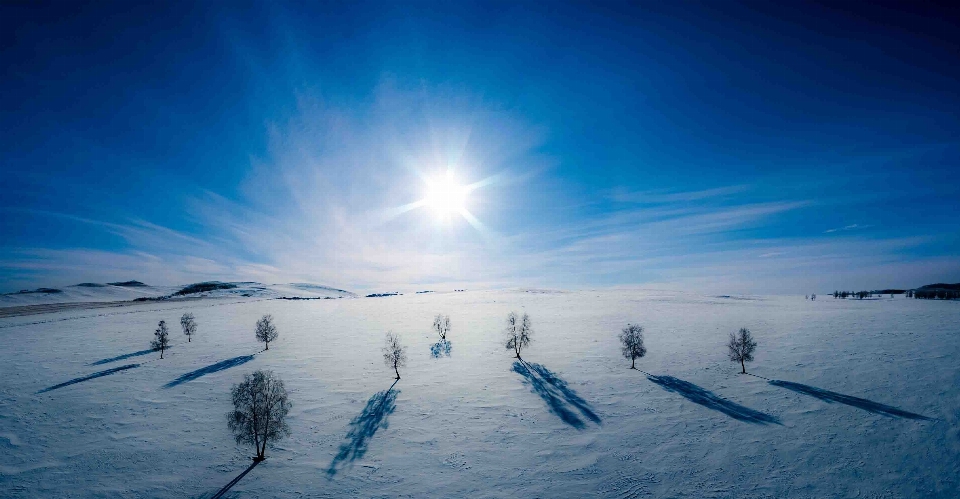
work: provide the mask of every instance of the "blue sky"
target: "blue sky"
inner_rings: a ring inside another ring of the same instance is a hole
[[[959,220],[960,76],[956,11],[906,10],[893,4],[823,6],[731,2],[610,4],[416,2],[92,4],[63,3],[0,6],[1,100],[0,291],[132,279],[162,285],[217,279],[320,283],[357,291],[503,287],[574,288],[644,286],[735,293],[802,293],[960,281],[960,224]],[[464,201],[470,220],[458,215],[442,220],[430,208],[401,209],[425,197],[426,183],[451,168],[461,184],[479,184]]]

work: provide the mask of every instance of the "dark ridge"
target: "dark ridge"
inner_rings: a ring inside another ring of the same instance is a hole
[[[417,291],[416,294],[421,294],[431,293],[435,292],[431,290],[426,290],[424,291]]]
[[[213,281],[209,282],[202,282],[189,285],[174,293],[173,296],[179,296],[223,289],[233,289],[237,287],[235,284],[219,282],[217,281]]]
[[[350,295],[354,295],[354,293],[346,290],[334,288],[326,286],[306,283],[291,283],[288,285],[302,289],[311,289],[315,290],[317,289],[321,290],[338,292]]]
[[[15,293],[7,293],[10,294],[31,294],[36,293],[49,294],[62,293],[62,290],[51,288],[38,288],[34,290],[21,290]]]
[[[366,297],[370,298],[371,297],[382,297],[397,296],[401,295],[400,293],[396,292],[391,292],[389,293],[375,293],[366,295]]]
[[[131,280],[132,281],[116,282],[106,283],[114,286],[127,287],[146,287],[147,285],[139,281]]]
[[[95,283],[85,282],[87,283],[80,283],[73,286],[78,287],[88,287],[93,288],[106,287],[106,285],[105,284]]]
[[[323,300],[338,299],[342,297],[291,297],[283,296],[276,298],[282,300]],[[244,296],[249,296],[245,294]]]
[[[921,286],[921,287],[917,289],[929,290],[943,290],[960,291],[960,283],[953,284],[939,283]]]

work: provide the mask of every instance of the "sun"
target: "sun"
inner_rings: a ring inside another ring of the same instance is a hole
[[[448,217],[453,214],[462,212],[465,207],[468,189],[458,183],[453,174],[448,172],[447,174],[428,181],[427,182],[427,191],[425,199],[425,204],[435,211],[438,215],[444,218]]]
[[[473,191],[498,182],[498,176],[493,176],[468,184],[461,183],[454,169],[449,168],[444,172],[432,177],[420,175],[425,187],[424,196],[417,201],[386,210],[384,214],[384,220],[391,220],[405,213],[422,208],[429,208],[435,216],[437,222],[442,225],[449,225],[462,218],[466,222],[484,236],[492,234],[487,228],[471,211],[475,204],[479,204],[479,199],[471,200]]]

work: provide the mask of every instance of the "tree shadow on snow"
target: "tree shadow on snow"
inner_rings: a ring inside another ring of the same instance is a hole
[[[194,380],[208,374],[217,372],[241,365],[253,359],[255,355],[247,355],[245,356],[240,356],[225,360],[182,375],[176,379],[164,385],[164,388],[171,388],[180,384]]]
[[[595,412],[590,404],[581,397],[560,378],[544,366],[519,360],[513,363],[512,370],[524,377],[525,383],[530,385],[533,391],[545,401],[552,412],[558,416],[562,421],[578,429],[583,429],[586,425],[581,415],[597,424],[601,424],[601,419]],[[571,406],[580,412],[572,411]]]
[[[129,364],[97,372],[84,377],[75,378],[66,382],[55,385],[44,389],[37,392],[38,394],[47,392],[58,389],[63,387],[93,379],[109,375],[121,371],[139,367],[141,364]]]
[[[447,340],[440,340],[440,341],[430,346],[431,353],[431,357],[436,359],[445,356],[450,357],[452,349],[452,343]]]
[[[263,461],[258,460],[254,460],[252,464],[244,471],[232,480],[226,485],[220,489],[209,499],[220,499],[226,496],[227,492],[247,474],[255,467]]]
[[[146,355],[151,353],[158,352],[154,349],[147,349],[110,358],[100,360],[87,365],[94,366],[101,365],[127,359],[133,357]],[[166,349],[169,350],[169,347]]]
[[[396,380],[388,390],[379,392],[372,396],[368,401],[363,411],[350,422],[350,429],[346,437],[346,441],[340,445],[338,453],[332,461],[327,471],[328,478],[331,478],[345,465],[362,458],[365,454],[370,440],[380,428],[388,428],[387,417],[396,410],[396,399],[399,392],[392,389],[397,384]]]
[[[720,412],[737,420],[757,424],[781,424],[777,417],[755,410],[751,409],[723,398],[697,385],[671,376],[656,376],[648,374],[648,379],[665,390],[679,394],[691,401],[703,406]]]
[[[920,420],[930,420],[934,419],[922,415],[902,410],[895,407],[856,397],[846,395],[803,384],[777,380],[770,380],[769,384],[787,389],[817,398],[828,403],[836,402],[859,408],[874,413],[889,416]]]

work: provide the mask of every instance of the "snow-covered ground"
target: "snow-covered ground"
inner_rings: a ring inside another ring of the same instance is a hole
[[[268,459],[243,478],[229,494],[238,497],[649,497],[960,497],[960,303],[902,298],[868,301],[821,299],[811,303],[801,297],[717,298],[667,292],[606,290],[563,293],[508,291],[414,294],[384,298],[302,301],[253,299],[142,303],[117,309],[70,310],[0,320],[0,497],[209,497],[248,466],[253,448],[235,445],[226,425],[230,386],[255,369],[272,369],[284,380],[294,406],[289,416],[292,435],[267,452]],[[531,314],[535,340],[523,356],[530,366],[516,366],[501,342],[505,317],[511,309]],[[749,326],[760,345],[748,372],[787,384],[742,375],[723,350],[727,333]],[[654,377],[630,370],[619,352],[617,333],[630,320],[644,324],[649,353],[637,366]],[[409,360],[392,392],[393,372],[382,364],[380,349],[385,331],[399,332],[409,349]],[[437,312],[451,315],[452,356],[432,359],[430,323]],[[164,358],[144,351],[160,318],[174,326],[174,345]],[[281,336],[263,353],[252,332],[258,316],[273,314]],[[178,317],[193,311],[200,328],[191,344],[179,333]]]

